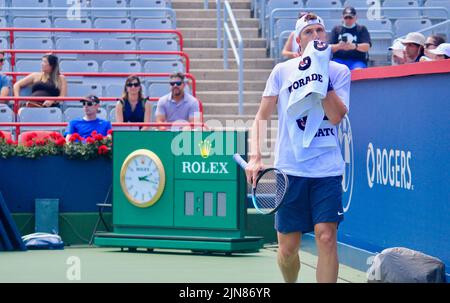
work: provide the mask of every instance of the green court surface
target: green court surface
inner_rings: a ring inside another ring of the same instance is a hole
[[[19,252],[0,252],[0,282],[5,283],[38,282],[77,283],[75,282],[95,283],[99,282],[138,283],[142,282],[147,283],[279,283],[283,282],[281,274],[276,263],[276,246],[267,245],[257,253],[249,254],[234,254],[230,256],[220,255],[206,255],[189,251],[171,250],[156,250],[150,253],[143,249],[136,252],[121,251],[116,248],[67,247],[63,250],[50,250]],[[307,252],[300,252],[301,269],[298,283],[310,283],[315,282],[316,256]],[[338,283],[366,283],[366,273],[341,264],[339,272]]]

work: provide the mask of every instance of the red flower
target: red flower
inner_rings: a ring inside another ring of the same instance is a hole
[[[95,129],[93,132],[92,130],[91,136],[93,137],[98,133]]]
[[[30,140],[29,140],[25,142],[25,146],[28,147],[32,147],[34,144],[34,142]]]
[[[102,155],[103,154],[107,154],[109,150],[107,146],[103,145],[101,145],[98,149],[98,154]]]
[[[37,139],[35,143],[37,144],[35,145],[42,146],[46,144],[46,141],[41,139]]]
[[[0,132],[0,139],[3,138],[5,138],[5,136],[1,130]]]
[[[57,132],[53,132],[51,133],[50,133],[49,137],[55,141],[57,141],[62,138],[63,138],[61,134]]]
[[[58,139],[57,139],[55,143],[57,146],[64,146],[66,142],[64,138],[62,137]]]
[[[103,140],[103,135],[101,134],[97,134],[93,135],[93,136],[95,140],[99,141]]]
[[[33,132],[31,133],[27,136],[28,140],[30,140],[38,136],[37,133]]]
[[[6,144],[11,145],[15,145],[15,142],[13,140],[9,139],[7,139],[6,142]]]
[[[86,143],[91,144],[95,142],[95,139],[91,137],[89,137],[86,139]]]
[[[69,141],[72,142],[77,141],[77,140],[81,141],[82,140],[81,136],[77,133],[74,133],[70,136]]]
[[[111,129],[110,128],[107,132],[108,135],[112,135],[113,134],[113,130]]]

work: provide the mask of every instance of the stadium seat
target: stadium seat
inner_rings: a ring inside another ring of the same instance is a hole
[[[18,122],[63,122],[62,112],[60,108],[55,107],[47,108],[35,108],[23,107],[19,109],[17,118]],[[45,126],[37,126],[33,127],[21,127],[21,131],[36,130],[48,130],[61,131],[65,127]]]
[[[102,67],[102,71],[106,73],[113,73],[113,72],[117,73],[121,72],[122,73],[129,73],[131,74],[136,73],[140,73],[142,69],[140,62],[136,61],[114,61],[108,60],[103,62]]]
[[[166,95],[170,90],[169,84],[167,83],[150,83],[148,87],[148,95],[151,97],[160,97]]]
[[[2,17],[0,17],[0,27],[4,28],[8,27],[7,24],[8,24],[6,18]],[[8,37],[9,35],[9,33],[5,31],[0,31],[0,37]]]
[[[266,7],[266,18],[269,18],[272,11],[272,10],[280,8],[281,9],[293,9],[290,11],[295,11],[296,15],[294,16],[297,17],[298,16],[298,12],[303,8],[304,8],[303,1],[301,0],[269,0]],[[293,15],[291,13],[287,13],[288,17]],[[280,16],[284,16],[284,13],[279,15]]]
[[[97,72],[99,71],[99,67],[97,62],[92,60],[76,60],[72,61],[68,60],[62,60],[60,64],[61,71],[64,72]]]
[[[392,23],[389,19],[373,20],[362,19],[358,19],[357,23],[361,25],[362,25],[366,26],[369,31],[392,31]]]
[[[37,72],[41,70],[41,60],[19,60],[16,62],[15,71],[20,72]]]
[[[13,111],[6,105],[4,104],[0,104],[0,122],[15,122],[15,115]],[[5,131],[12,132],[14,129],[14,127],[10,126],[1,126],[0,129],[1,131]]]
[[[104,28],[109,29],[130,29],[132,28],[132,24],[130,20],[131,19],[123,18],[97,18],[94,22],[94,28],[98,28],[100,29]],[[107,37],[128,38],[132,37],[132,33],[117,33],[111,32],[107,34],[98,34],[94,33],[91,34],[85,33],[89,35],[95,35],[93,36],[98,37],[101,35],[101,38]]]
[[[149,51],[180,51],[179,46],[176,39],[158,39],[142,39],[139,43],[139,49]],[[140,59],[153,59],[157,58],[168,59],[172,59],[174,60],[180,57],[177,55],[140,55]]]
[[[69,107],[71,108],[67,108],[64,112],[64,122],[68,122],[75,119],[82,118],[84,117],[84,109],[81,107]],[[107,113],[105,109],[101,107],[100,107],[97,112],[97,117],[101,119],[107,119]]]
[[[98,42],[98,50],[116,50],[133,51],[137,49],[136,42],[132,39],[120,39],[109,38],[105,39],[100,39]],[[133,54],[118,54],[116,55],[102,55],[102,60],[111,60],[109,59],[118,60],[137,60],[137,55]]]
[[[30,18],[18,17],[13,19],[13,27],[22,28],[51,28],[51,23],[49,18],[40,17],[36,18]],[[14,33],[16,37],[43,37],[50,38],[51,36],[51,32],[22,32],[18,31]]]
[[[166,6],[166,2],[162,0],[130,0],[130,8],[140,8],[138,7],[147,8],[165,8]],[[163,10],[159,11],[141,10],[130,10],[130,17],[133,18],[163,18],[167,17],[167,12]]]
[[[423,11],[423,16],[428,18],[435,19],[439,19],[446,20],[450,18],[450,1],[446,0],[428,0],[424,3],[423,7],[425,8]],[[426,10],[427,7],[444,7],[448,10],[447,11],[441,10]]]
[[[122,127],[116,126],[112,126],[113,130],[139,130],[139,127],[133,126],[126,126]],[[116,115],[115,117],[116,112],[116,108],[114,106],[109,113],[108,118],[109,116],[109,121],[112,123],[116,122]]]
[[[92,11],[92,14],[96,17],[126,17],[127,15],[127,9],[126,11],[127,1],[125,0],[91,0],[90,3],[91,4],[91,8],[121,8],[123,9],[107,10],[102,10]]]
[[[71,20],[64,18],[58,18],[54,20],[54,28],[90,28],[92,27],[92,23],[90,19],[79,19]],[[67,32],[56,32],[55,31],[54,36],[58,38],[61,37],[73,37],[80,36],[80,38],[83,38],[87,36],[87,33]]]
[[[0,47],[2,50],[5,49],[9,49],[8,42],[6,38],[0,38]]]
[[[407,9],[381,10],[383,11],[382,15],[386,18],[416,18],[420,17],[420,9],[417,1],[413,0],[407,0],[409,1],[401,0],[385,0],[383,3],[382,8],[397,7],[409,8]]]
[[[49,12],[44,8],[48,8],[49,1],[47,0],[11,0],[11,8],[20,8],[18,7],[29,8],[25,10],[11,10],[11,15],[14,16],[48,16]]]
[[[95,43],[93,39],[70,38],[61,38],[57,40],[56,41],[56,49],[59,50],[95,50]],[[82,54],[59,54],[58,56],[62,59],[86,59],[86,55]]]
[[[373,19],[377,17],[378,16],[374,16],[375,11],[373,10],[376,9],[375,2],[376,4],[375,0],[373,0],[368,3],[368,0],[347,0],[346,2],[345,0],[343,7],[347,7],[350,6],[355,8],[356,10],[357,15],[358,19]],[[369,11],[369,15],[368,16],[368,11],[371,6],[373,9]],[[379,7],[381,7],[381,1],[379,1]],[[381,12],[379,12],[380,16],[378,17],[381,17]]]
[[[14,40],[14,46],[13,44],[14,49],[22,49],[43,50],[50,50],[54,48],[52,40],[48,38],[18,38]],[[16,56],[17,59],[35,59],[40,58],[45,54],[42,52],[40,53],[33,53],[27,54],[21,53],[17,53]]]
[[[170,19],[166,18],[162,18],[148,19],[138,18],[137,20],[136,18],[134,25],[135,25],[135,29],[175,29],[175,25]],[[148,34],[142,33],[138,33],[137,32],[136,37],[140,39],[145,38],[171,38],[174,36],[170,34],[158,34],[154,33]]]
[[[95,95],[99,97],[103,96],[103,92],[102,94],[103,89],[101,85],[102,84],[94,83],[87,84],[79,83],[74,83],[68,82],[67,95],[69,97],[81,97],[86,96],[91,94]],[[76,107],[80,107],[82,106],[81,102],[77,101],[67,101],[65,102],[64,103],[64,108],[75,106]]]
[[[159,61],[153,60],[155,61],[149,61],[144,64],[144,72],[151,73],[164,73],[185,72],[184,67],[181,61]],[[152,77],[151,81],[160,80],[167,80],[167,77]]]
[[[305,7],[306,9],[307,7],[310,11],[310,8],[318,8],[331,9],[329,10],[322,10],[313,12],[325,19],[339,18],[342,17],[342,9],[341,11],[342,6],[341,2],[338,0],[332,0],[318,1],[310,0],[306,2]]]
[[[396,36],[402,36],[407,34],[410,32],[416,32],[420,30],[431,26],[432,24],[430,20],[426,19],[400,19],[395,21],[394,25],[395,31]]]

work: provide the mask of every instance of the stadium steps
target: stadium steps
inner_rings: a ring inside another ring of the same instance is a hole
[[[184,50],[189,56],[190,60],[191,72],[197,79],[197,95],[204,105],[204,118],[207,124],[210,119],[214,124],[214,128],[245,126],[249,128],[259,107],[260,100],[268,77],[275,64],[274,60],[268,57],[264,39],[260,37],[257,19],[251,18],[251,0],[231,0],[230,3],[244,41],[244,115],[240,116],[238,102],[239,93],[238,88],[238,71],[233,52],[230,47],[228,52],[229,64],[229,69],[224,71],[223,49],[217,49],[217,37],[215,1],[209,1],[209,9],[203,9],[204,0],[172,0],[172,8],[176,10],[177,22],[177,29],[183,34],[184,42]],[[265,161],[272,161],[272,154],[269,150],[264,156]],[[274,134],[277,129],[271,129]]]

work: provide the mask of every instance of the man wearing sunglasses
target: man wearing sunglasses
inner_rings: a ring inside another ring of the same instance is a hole
[[[10,89],[11,83],[8,77],[7,76],[0,73],[0,96],[3,97],[9,96]],[[0,52],[0,70],[4,69],[3,68],[4,63],[5,59],[5,54],[2,52]],[[0,105],[9,103],[7,102],[9,101],[0,101]]]
[[[108,132],[112,127],[110,121],[103,120],[97,117],[97,113],[99,109],[100,105],[100,101],[98,97],[94,95],[89,95],[79,101],[82,103],[84,112],[85,114],[83,118],[78,118],[73,120],[69,122],[68,129],[66,133],[66,141],[70,143],[70,138],[72,134],[77,133],[84,139],[91,136],[92,132],[96,131],[104,136],[108,136]]]
[[[199,102],[195,97],[185,91],[185,75],[182,73],[175,73],[170,76],[170,93],[161,97],[158,101],[156,112],[156,123],[169,122],[188,122],[192,123],[199,122],[198,119],[200,117]],[[162,127],[159,129],[163,130],[166,128]]]
[[[367,68],[368,52],[371,46],[370,34],[365,26],[357,24],[356,10],[352,7],[346,7],[343,11],[343,25],[335,26],[331,32],[329,43],[332,47],[333,53],[333,61],[346,65],[350,70],[362,68]]]

